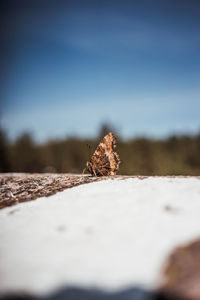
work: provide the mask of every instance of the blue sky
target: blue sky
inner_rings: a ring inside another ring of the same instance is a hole
[[[26,130],[33,133],[36,140],[43,141],[53,137],[61,138],[71,135],[75,135],[83,137],[92,137],[96,135],[101,124],[106,122],[114,126],[124,138],[128,138],[143,135],[158,138],[162,138],[172,134],[195,133],[200,132],[200,120],[199,116],[200,106],[200,2],[192,0],[167,0],[159,1],[155,0],[121,1],[104,0],[82,1],[75,0],[71,1],[12,1],[5,0],[3,10],[3,20],[1,28],[1,39],[5,50],[1,57],[2,68],[1,105],[0,109],[2,126],[6,129],[10,137],[14,138]]]

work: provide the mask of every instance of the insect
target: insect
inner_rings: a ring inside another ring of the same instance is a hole
[[[96,149],[90,160],[86,164],[86,168],[92,176],[105,176],[116,175],[116,173],[119,169],[120,160],[118,154],[112,150],[116,147],[116,138],[112,132],[110,132],[104,137]],[[84,169],[83,173],[86,170]]]

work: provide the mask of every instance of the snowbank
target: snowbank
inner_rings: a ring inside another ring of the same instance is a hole
[[[76,187],[46,198],[40,198],[34,201],[20,204],[0,211],[0,292],[25,291],[41,294],[51,291],[64,285],[102,288],[110,290],[115,290],[132,285],[154,288],[160,283],[163,266],[168,255],[173,248],[200,236],[200,180],[196,178],[151,178],[143,179],[132,178],[123,180],[119,179],[101,181]]]

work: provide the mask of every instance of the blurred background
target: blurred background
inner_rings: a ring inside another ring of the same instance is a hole
[[[158,175],[200,175],[200,9],[200,0],[97,0],[45,1],[36,0],[22,1],[0,0],[0,7],[0,119],[0,172],[65,172],[80,173],[83,169],[101,138],[111,130],[119,137],[117,151],[122,161],[119,174]]]

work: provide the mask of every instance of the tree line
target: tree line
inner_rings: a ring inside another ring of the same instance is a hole
[[[81,173],[84,168],[86,163],[90,158],[104,133],[105,133],[107,128],[103,127],[97,139],[83,139],[72,137],[60,140],[52,140],[39,144],[35,143],[31,134],[25,133],[20,136],[13,142],[7,139],[5,131],[0,130],[0,172],[14,172],[71,173]],[[119,138],[116,150],[119,155],[122,162],[118,174],[135,175],[200,175],[200,134],[193,136],[186,135],[182,136],[172,136],[164,140],[155,140],[147,138],[137,138],[125,141]]]

